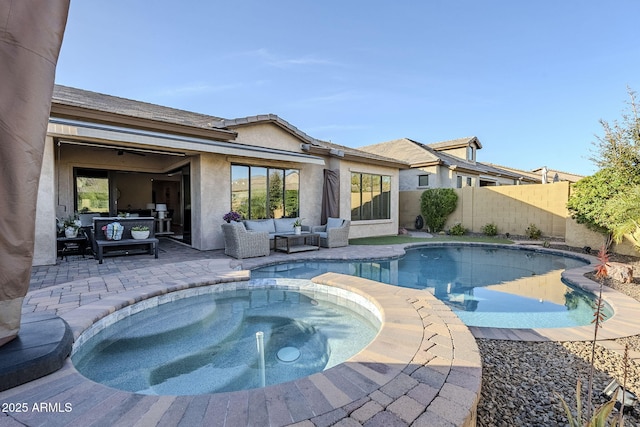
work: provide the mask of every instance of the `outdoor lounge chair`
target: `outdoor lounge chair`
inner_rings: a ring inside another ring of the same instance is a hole
[[[270,255],[270,244],[268,232],[254,231],[248,231],[242,222],[233,222],[221,225],[225,243],[225,254],[238,259],[265,256]]]
[[[332,248],[346,246],[349,244],[349,236],[350,220],[338,218],[327,218],[327,224],[320,226],[315,226],[311,227],[311,232],[319,234],[320,238],[320,246],[327,248]]]

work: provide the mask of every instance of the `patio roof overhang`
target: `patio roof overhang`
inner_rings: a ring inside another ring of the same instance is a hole
[[[322,165],[326,164],[322,158],[306,154],[230,142],[157,132],[153,131],[126,128],[104,124],[88,123],[79,121],[57,118],[49,118],[48,135],[63,143],[91,145],[117,149],[121,148],[132,149],[170,155],[192,155],[202,153],[211,153],[242,157],[247,157]]]

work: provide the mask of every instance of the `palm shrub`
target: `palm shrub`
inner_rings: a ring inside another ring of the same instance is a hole
[[[425,224],[430,232],[438,232],[443,229],[448,216],[456,209],[458,197],[455,191],[449,188],[437,188],[435,189],[428,189],[423,192],[421,196],[421,211],[425,221]]]

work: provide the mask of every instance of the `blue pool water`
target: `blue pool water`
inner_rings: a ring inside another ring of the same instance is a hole
[[[561,278],[562,271],[586,265],[583,260],[541,251],[485,246],[433,246],[408,249],[406,255],[398,259],[361,262],[319,261],[297,262],[262,267],[252,271],[252,278],[273,277],[310,278],[329,271],[358,276],[394,285],[428,290],[452,309],[469,326],[516,328],[570,327],[590,324],[593,317],[594,295],[564,283]],[[607,305],[604,312],[608,318],[612,315],[612,310]]]
[[[380,326],[379,318],[365,308],[352,310],[330,301],[326,292],[292,290],[255,281],[255,288],[217,292],[183,298],[143,310],[119,320],[87,340],[73,353],[72,360],[77,370],[90,379],[115,388],[145,394],[191,395],[247,389],[261,387],[263,371],[266,386],[310,375],[343,362],[364,348],[376,335]],[[265,370],[261,371],[256,332],[263,332]]]

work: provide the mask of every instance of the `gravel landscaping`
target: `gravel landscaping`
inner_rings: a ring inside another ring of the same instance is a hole
[[[582,383],[582,401],[586,403],[586,393],[590,367],[591,342],[522,342],[478,339],[483,365],[483,384],[478,410],[478,426],[565,426],[568,422],[560,400],[560,395],[575,412],[576,399],[576,384],[579,379]],[[609,400],[600,394],[613,378],[623,383],[623,358],[620,354],[596,346],[593,402],[597,406]],[[607,279],[603,283],[640,301],[640,262],[638,258],[622,256],[613,254],[610,261],[624,262],[634,265],[634,280],[630,285]],[[640,397],[640,365],[636,362],[630,362],[627,372],[627,388]],[[640,426],[640,409],[637,403],[634,408],[625,414],[625,426]],[[640,352],[640,335],[616,340],[621,343],[628,343],[630,350]],[[554,248],[581,252],[580,249],[563,247],[553,244]]]

